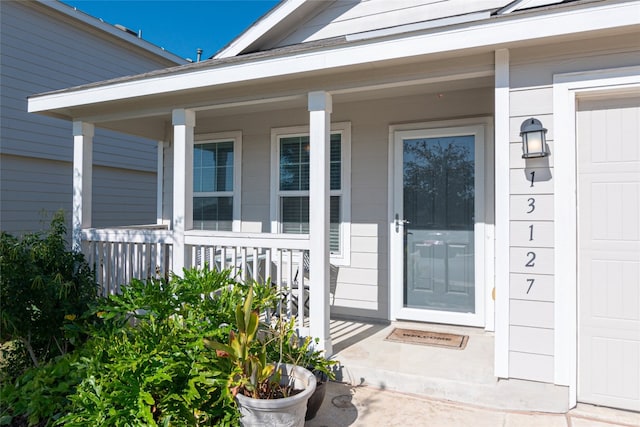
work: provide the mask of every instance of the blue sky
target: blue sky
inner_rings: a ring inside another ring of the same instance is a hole
[[[113,25],[120,24],[137,32],[142,30],[142,38],[179,56],[196,60],[196,48],[203,48],[203,59],[208,58],[228,43],[279,2],[275,0],[113,0],[62,0],[67,4]]]

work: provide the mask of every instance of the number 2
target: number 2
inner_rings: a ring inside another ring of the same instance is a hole
[[[528,252],[527,255],[530,258],[525,265],[527,267],[534,267],[535,265],[536,254],[533,252]]]

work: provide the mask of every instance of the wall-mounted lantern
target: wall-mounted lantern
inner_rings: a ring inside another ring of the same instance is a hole
[[[546,135],[547,129],[543,127],[541,122],[534,118],[529,118],[522,123],[521,126],[520,136],[522,137],[523,151],[522,158],[535,158],[544,157],[549,155],[546,142]]]

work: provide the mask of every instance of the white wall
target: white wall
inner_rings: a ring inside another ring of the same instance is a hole
[[[27,113],[27,97],[34,94],[130,74],[134,74],[168,66],[174,63],[57,12],[36,2],[12,2],[2,2],[0,17],[0,97],[0,164],[1,184],[0,229],[12,233],[20,233],[40,229],[43,210],[50,212],[62,208],[70,215],[72,194],[71,165],[73,140],[70,122],[49,118]],[[155,196],[156,142],[97,130],[94,142],[94,162],[97,166],[94,181],[94,213],[95,225],[108,225],[155,222]]]
[[[319,13],[297,27],[294,31],[277,42],[275,46],[284,46],[298,43],[331,38],[345,35],[414,23],[439,19],[484,10],[489,10],[501,7],[509,3],[505,0],[484,0],[480,1],[456,0],[441,1],[427,0],[405,0],[401,1],[379,0],[370,0],[364,1],[354,0],[333,2]]]
[[[554,382],[554,359],[555,301],[554,276],[556,269],[554,262],[554,207],[555,169],[564,165],[554,164],[554,146],[564,141],[556,141],[553,117],[553,74],[622,67],[636,65],[640,56],[639,33],[628,35],[550,45],[511,51],[510,136],[510,306],[509,377],[548,382]],[[521,158],[521,140],[519,134],[521,122],[530,117],[538,118],[548,130],[547,137],[552,155],[546,159],[526,160]],[[535,253],[535,265],[530,267],[525,266]],[[534,226],[534,241],[530,240],[530,226]],[[529,214],[532,199],[536,208]],[[535,179],[532,187],[530,179],[535,170]],[[531,279],[536,280],[527,294]],[[574,211],[565,214],[574,215]]]

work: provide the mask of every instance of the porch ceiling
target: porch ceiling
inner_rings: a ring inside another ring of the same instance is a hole
[[[58,116],[95,123],[99,127],[157,140],[165,139],[170,130],[172,110],[178,107],[197,110],[197,118],[211,118],[242,114],[253,114],[265,111],[299,108],[307,109],[307,93],[316,90],[325,90],[331,93],[335,104],[349,102],[403,96],[436,93],[482,87],[493,87],[493,54],[488,52],[460,56],[449,53],[440,55],[436,58],[412,58],[385,64],[372,63],[358,66],[346,67],[338,71],[319,71],[295,78],[288,76],[251,82],[242,82],[196,89],[176,91],[142,97],[82,105],[57,111]]]
[[[487,71],[476,76],[451,80],[431,81],[399,82],[361,87],[344,88],[332,92],[334,104],[381,99],[406,96],[436,94],[444,94],[448,92],[479,88],[493,88],[493,74]],[[197,121],[204,119],[213,119],[226,116],[246,114],[258,114],[272,110],[307,109],[307,90],[295,93],[266,95],[223,100],[207,105],[203,104],[195,108],[197,112]],[[157,140],[164,140],[171,132],[171,108],[167,107],[164,111],[148,111],[146,115],[140,115],[132,111],[130,117],[117,112],[111,118],[108,113],[87,120],[95,122],[98,127]]]

